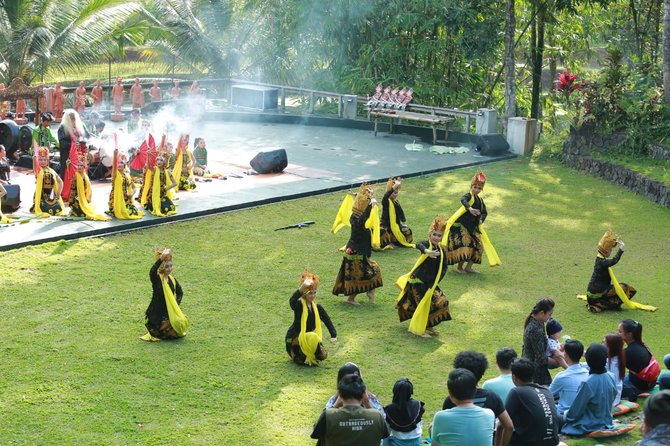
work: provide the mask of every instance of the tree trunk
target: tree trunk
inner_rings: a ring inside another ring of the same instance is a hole
[[[515,15],[515,0],[506,0],[506,18],[505,41],[505,78],[504,91],[505,109],[503,123],[504,132],[506,133],[508,124],[508,119],[512,117],[516,116],[515,64],[515,30],[516,26]]]
[[[670,105],[670,0],[664,0],[663,34],[663,79],[664,87],[665,103]]]
[[[544,35],[546,15],[545,7],[541,7],[538,11],[534,20],[533,32],[531,37],[532,43],[531,51],[532,71],[531,115],[530,117],[536,119],[540,120],[540,101],[542,68],[544,48]],[[536,3],[535,8],[540,7]]]
[[[638,12],[634,0],[629,0],[629,8],[634,27],[634,34],[636,45],[638,59],[642,61],[643,55],[643,51],[642,49],[643,45],[642,41],[642,37],[639,25]]]

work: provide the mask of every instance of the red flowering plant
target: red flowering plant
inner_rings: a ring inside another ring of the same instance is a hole
[[[564,109],[563,114],[572,115],[572,120],[574,128],[580,128],[588,112],[588,107],[585,103],[583,95],[573,95],[573,93],[586,93],[589,83],[585,80],[578,83],[578,74],[572,74],[569,69],[557,74],[557,79],[554,83],[554,92],[564,99],[558,101],[563,103]]]
[[[576,81],[579,75],[575,74],[571,74],[569,69],[563,72],[562,72],[557,75],[557,80],[554,82],[555,86],[555,92],[563,94],[565,98],[569,103],[570,94],[577,90],[582,92],[583,85]]]

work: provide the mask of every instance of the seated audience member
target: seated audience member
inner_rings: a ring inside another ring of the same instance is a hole
[[[11,180],[11,167],[9,161],[7,157],[6,149],[4,145],[0,144],[0,184],[9,184]]]
[[[432,424],[431,437],[433,446],[488,446],[492,445],[495,414],[489,409],[480,407],[473,402],[476,389],[477,379],[471,371],[463,368],[456,368],[449,373],[448,378],[449,399],[453,404],[452,408],[440,411],[435,414]]]
[[[562,350],[560,340],[563,328],[560,322],[552,318],[546,323],[547,341],[547,348],[546,352],[547,358],[548,368],[553,369],[558,367],[567,368],[568,366],[563,355],[561,353]]]
[[[482,387],[485,390],[493,392],[499,396],[504,404],[510,390],[515,387],[512,378],[510,367],[513,361],[517,358],[517,354],[515,350],[509,347],[505,347],[497,351],[496,356],[496,364],[500,372],[500,376],[485,381]]]
[[[374,409],[380,412],[384,416],[386,415],[383,407],[379,402],[374,394],[366,390],[362,398],[362,407]],[[351,362],[348,362],[339,369],[337,379],[338,384],[345,375],[350,374],[356,374],[362,377],[359,367],[355,364]],[[326,404],[325,409],[342,407],[343,401],[337,391],[329,400]]]
[[[617,387],[617,396],[612,406],[620,405],[623,386],[623,382],[626,372],[626,361],[623,347],[624,343],[622,337],[617,333],[610,333],[605,336],[604,343],[607,349],[607,356],[608,358],[606,367],[608,371],[613,374]]]
[[[535,371],[535,364],[527,359],[523,358],[515,361],[511,367],[512,376],[516,387],[510,391],[506,403],[506,409],[514,424],[514,430],[509,446],[554,446],[559,445],[559,430],[558,417],[553,396],[548,388],[532,382]]]
[[[476,388],[475,393],[472,399],[473,403],[480,407],[491,409],[499,422],[495,433],[496,444],[507,444],[512,434],[514,428],[511,420],[505,409],[504,403],[496,393],[480,388]],[[488,362],[485,356],[481,353],[474,351],[465,351],[457,354],[454,360],[454,368],[463,368],[471,371],[474,375],[478,384],[488,367]],[[456,406],[449,396],[444,401],[442,409],[449,409]]]
[[[645,438],[636,445],[638,446],[666,446],[670,444],[670,390],[664,390],[650,396],[646,402],[644,408],[644,415],[641,430]]]
[[[377,410],[364,408],[362,402],[367,390],[359,374],[346,374],[338,384],[338,397],[342,402],[341,407],[325,409],[314,426],[311,438],[323,441],[326,446],[339,445],[379,446],[380,441],[389,436],[384,418]]]
[[[423,402],[411,398],[413,393],[413,386],[409,379],[402,378],[397,380],[393,388],[393,402],[385,407],[386,419],[387,426],[390,436],[382,442],[384,446],[419,446],[421,443],[422,427],[422,416],[425,411]]]
[[[666,354],[664,358],[664,363],[666,370],[661,371],[661,374],[659,375],[658,382],[660,390],[670,389],[670,354]]]
[[[585,357],[590,370],[588,377],[579,388],[578,392],[565,416],[565,423],[562,428],[561,432],[570,435],[583,435],[597,431],[614,429],[612,414],[612,408],[617,392],[615,378],[606,370],[607,356],[607,349],[604,345],[592,343],[587,350]]]
[[[558,398],[557,410],[560,417],[562,417],[564,413],[568,411],[577,394],[580,385],[588,378],[589,372],[587,368],[583,367],[580,363],[584,350],[583,344],[577,340],[568,340],[565,344],[564,349],[565,357],[568,367],[556,375],[549,388],[555,398]]]
[[[627,345],[625,350],[626,366],[629,372],[624,378],[623,383],[622,397],[634,402],[640,393],[649,392],[655,385],[658,377],[658,373],[652,373],[651,369],[653,356],[651,352],[642,340],[642,324],[631,319],[623,319],[619,325],[618,331]],[[659,366],[657,371],[661,371]]]

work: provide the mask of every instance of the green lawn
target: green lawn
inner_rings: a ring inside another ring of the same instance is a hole
[[[489,180],[484,193],[490,216],[485,225],[504,265],[496,269],[481,266],[481,276],[460,276],[449,270],[441,285],[450,300],[453,320],[440,325],[441,334],[435,339],[421,339],[409,334],[396,318],[394,280],[413,266],[419,251],[404,248],[374,254],[386,281],[374,304],[353,308],[329,293],[342,257],[336,250],[349,238],[346,229],[334,236],[328,231],[344,193],[324,195],[108,237],[48,244],[2,253],[4,269],[0,278],[4,332],[0,365],[0,444],[22,445],[310,445],[309,434],[326,400],[334,392],[337,369],[346,361],[357,362],[370,389],[388,405],[396,378],[408,377],[414,382],[415,397],[426,402],[425,430],[447,393],[446,379],[456,352],[472,348],[486,353],[492,365],[484,379],[495,376],[494,352],[503,345],[521,349],[524,319],[538,298],[551,295],[557,302],[555,317],[563,324],[565,333],[586,343],[600,342],[606,333],[615,331],[621,318],[632,317],[644,323],[644,338],[658,359],[668,352],[667,244],[670,232],[670,211],[608,183],[550,163],[538,164],[519,159],[484,166]],[[319,368],[295,366],[285,353],[283,337],[293,318],[287,303],[304,267],[321,277],[319,298],[337,326],[339,343],[327,346],[331,357]],[[182,307],[193,323],[187,338],[174,342],[144,343],[138,339],[143,333],[143,313],[152,295],[147,272],[153,262],[152,249],[170,245],[175,254],[175,274],[186,291]],[[615,270],[618,278],[638,288],[637,300],[660,307],[656,313],[630,311],[592,315],[574,295],[584,291],[591,273],[597,240],[611,226],[626,243],[626,253]],[[406,180],[399,198],[418,239],[424,239],[435,213],[451,215],[475,170],[467,169]],[[567,439],[568,445],[630,445],[640,436],[637,431],[619,441]],[[309,219],[317,222],[313,227],[274,232],[273,228]]]
[[[609,161],[615,164],[622,165],[638,173],[646,176],[662,183],[666,185],[670,185],[670,160],[657,160],[646,156],[634,155],[630,155],[614,152],[595,152],[591,155],[599,159]]]

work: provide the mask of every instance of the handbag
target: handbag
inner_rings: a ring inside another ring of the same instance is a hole
[[[650,384],[655,383],[657,379],[661,372],[660,366],[656,360],[652,355],[648,365],[644,368],[638,372],[630,371],[631,374],[641,380]]]

